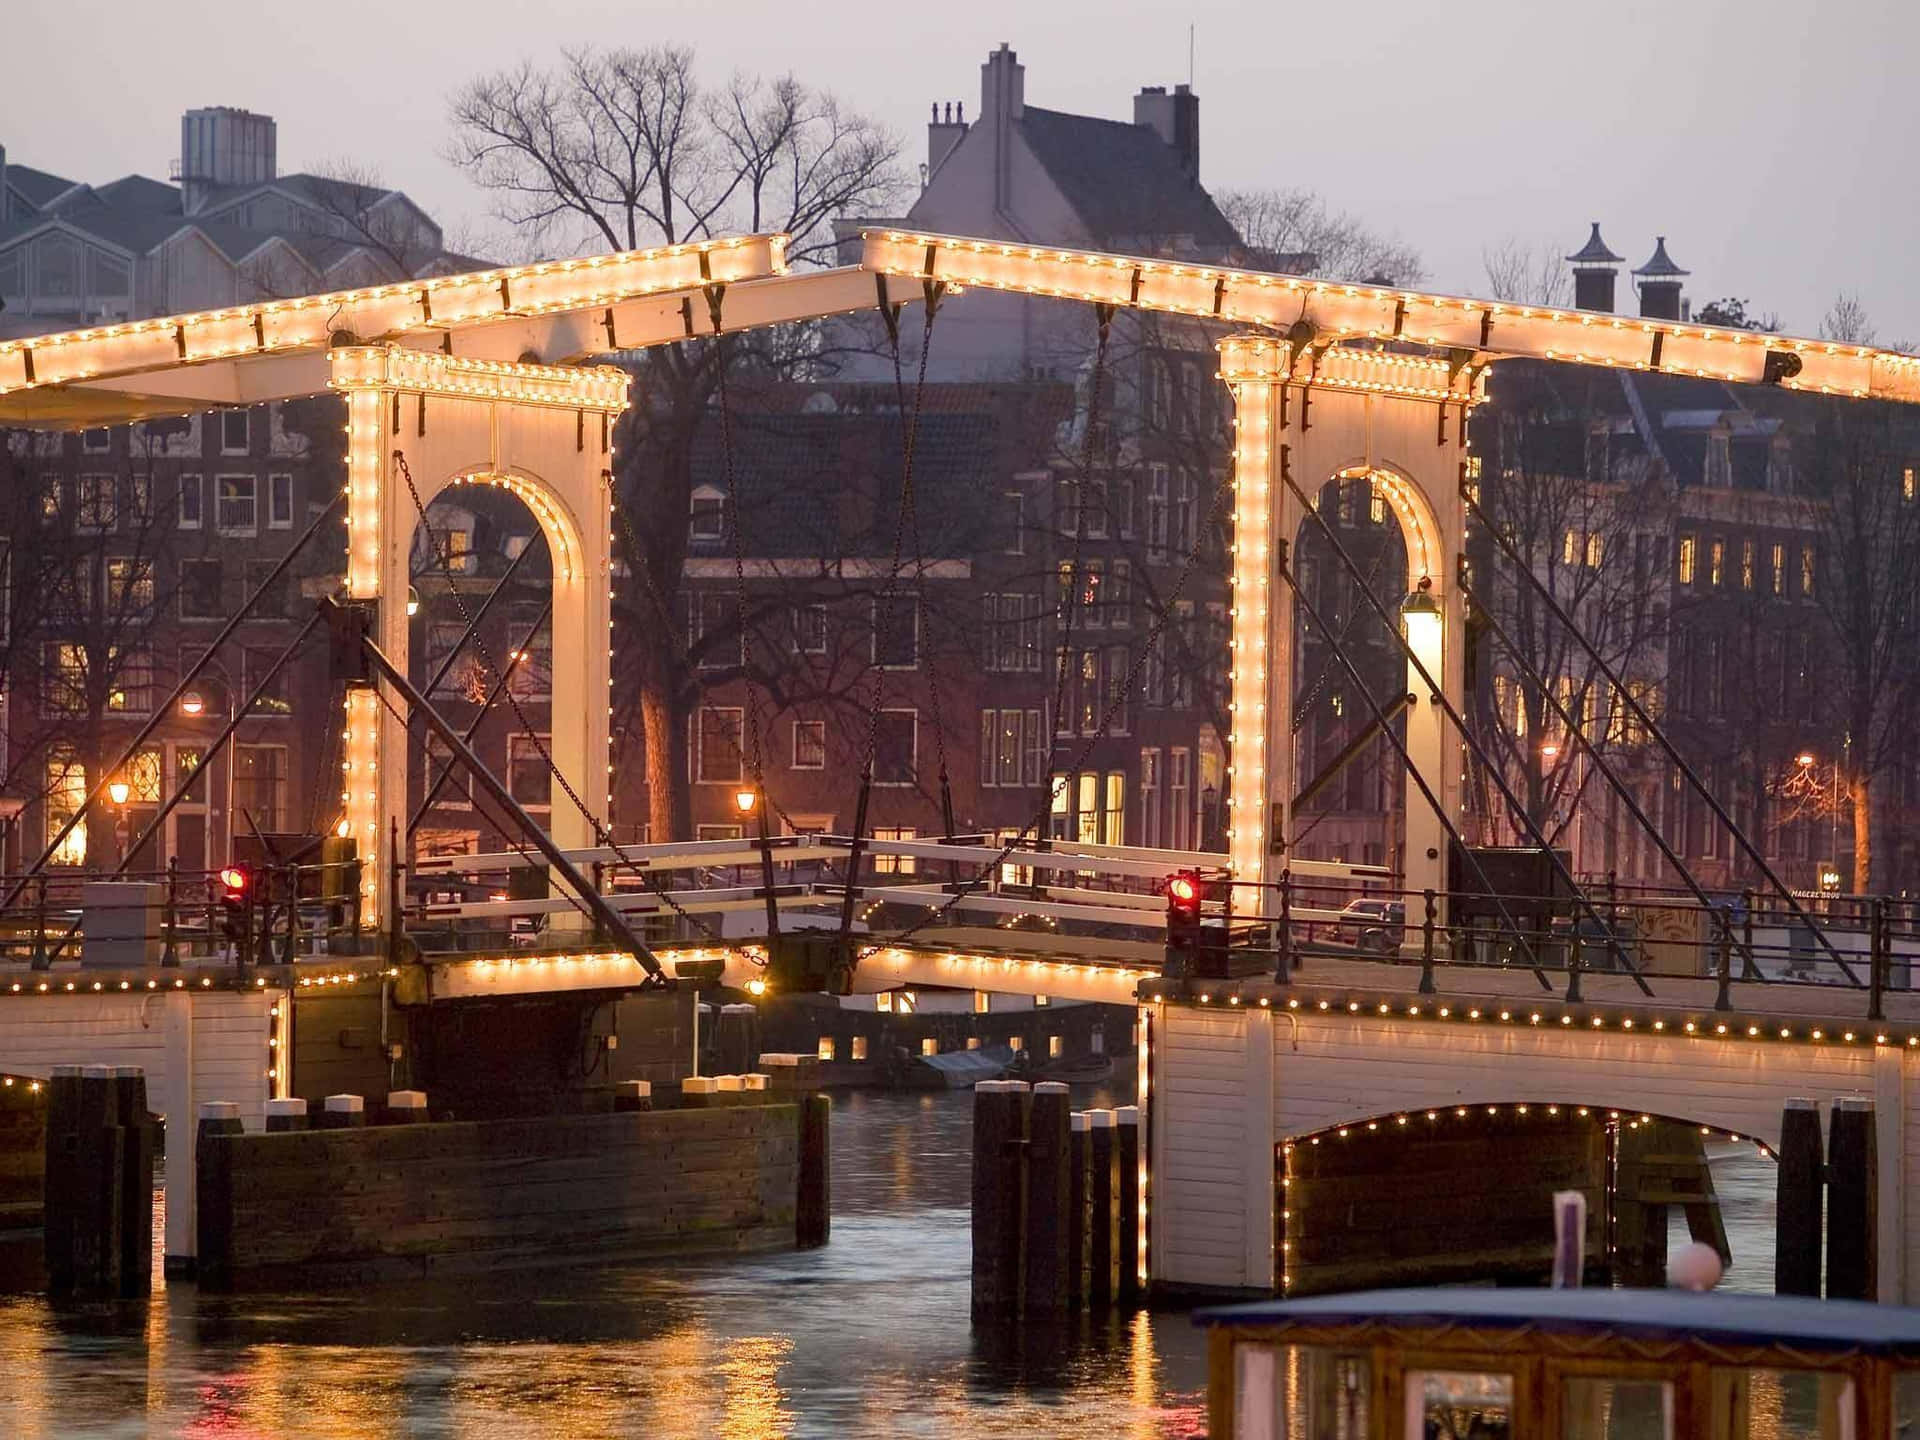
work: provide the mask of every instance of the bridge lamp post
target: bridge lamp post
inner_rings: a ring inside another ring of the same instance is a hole
[[[1423,576],[1401,604],[1400,619],[1409,654],[1405,688],[1414,701],[1408,708],[1405,741],[1410,765],[1437,795],[1444,792],[1442,709],[1421,676],[1421,669],[1434,678],[1444,674],[1443,660],[1445,623],[1441,600],[1433,593],[1431,577]],[[1432,890],[1444,894],[1444,818],[1434,813],[1416,787],[1409,790],[1405,812],[1405,845],[1401,866],[1408,891]]]

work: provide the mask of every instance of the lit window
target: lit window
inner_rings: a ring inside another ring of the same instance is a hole
[[[1784,593],[1784,568],[1785,546],[1780,544],[1774,544],[1771,549],[1772,594],[1781,597]]]
[[[875,998],[877,1011],[883,1013],[891,1013],[894,1009],[894,994],[889,991],[877,992]]]
[[[1678,557],[1679,583],[1683,585],[1691,585],[1695,583],[1697,556],[1697,541],[1692,535],[1682,535],[1679,540]]]
[[[223,534],[253,535],[257,530],[257,477],[249,475],[223,475],[216,478],[216,524]]]
[[[1050,1005],[1050,997],[1044,994],[1035,995],[1033,1003],[1037,1007],[1043,1008]]]
[[[1025,1048],[1025,1044],[1024,1037],[1020,1035],[1014,1035],[1009,1037],[1008,1043],[1009,1047],[1013,1052],[1018,1053],[1023,1052]]]
[[[82,810],[88,790],[86,770],[70,750],[56,750],[46,763],[45,837],[50,841],[73,816]],[[87,851],[87,829],[84,815],[50,857],[50,863],[58,865],[79,865],[85,862]]]
[[[818,1042],[817,1051],[817,1058],[823,1061],[833,1061],[836,1056],[836,1047],[834,1038],[830,1036],[821,1036]]]
[[[1803,546],[1800,553],[1801,567],[1800,593],[1803,598],[1811,598],[1815,591],[1815,549],[1811,546]]]
[[[974,991],[973,1013],[982,1014],[990,1012],[990,994],[985,991]]]
[[[1725,545],[1723,540],[1716,538],[1711,543],[1709,555],[1709,586],[1718,587],[1723,583],[1724,558]]]
[[[856,1035],[850,1039],[850,1059],[854,1061],[865,1061],[868,1057],[868,1037],[861,1035]]]
[[[1741,588],[1746,591],[1751,591],[1754,587],[1755,553],[1754,542],[1750,539],[1743,541],[1741,571]]]
[[[1048,1036],[1048,1052],[1049,1058],[1057,1059],[1062,1057],[1064,1053],[1064,1037],[1057,1034]]]
[[[909,855],[875,853],[872,857],[873,871],[877,874],[914,874],[916,867],[915,856]],[[917,837],[916,827],[895,827],[877,826],[872,831],[873,839],[878,842],[895,841],[911,841]]]
[[[1587,536],[1585,550],[1585,563],[1588,568],[1600,569],[1604,559],[1604,537],[1597,533],[1591,533]]]
[[[939,1042],[937,1038],[929,1036],[922,1039],[920,1049],[921,1056],[934,1056],[940,1053]]]

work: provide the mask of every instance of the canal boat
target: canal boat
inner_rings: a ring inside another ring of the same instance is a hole
[[[1854,1301],[1664,1290],[1436,1288],[1375,1291],[1211,1308],[1196,1314],[1208,1331],[1210,1435],[1219,1440],[1532,1440],[1532,1436],[1576,1440],[1830,1440],[1920,1435],[1920,1310]]]

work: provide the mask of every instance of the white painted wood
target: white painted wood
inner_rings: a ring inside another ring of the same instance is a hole
[[[1206,1012],[1174,1006],[1157,1008],[1154,1083],[1155,1200],[1151,1216],[1153,1279],[1168,1284],[1238,1288],[1248,1285],[1248,1251],[1261,1237],[1249,1237],[1247,1202],[1248,1150],[1268,1151],[1267,1131],[1250,1132],[1245,1107],[1249,1016],[1241,1012]]]
[[[1245,1286],[1269,1291],[1275,1287],[1274,1220],[1273,1206],[1275,1182],[1273,1108],[1274,1023],[1271,1011],[1252,1011],[1245,1017],[1245,1042],[1247,1086],[1244,1097],[1243,1178]]]

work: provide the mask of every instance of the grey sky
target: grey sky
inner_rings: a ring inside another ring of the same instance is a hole
[[[1839,289],[1857,290],[1886,341],[1920,338],[1920,295],[1911,279],[1920,205],[1912,168],[1920,71],[1920,7],[1911,0],[1624,0],[1603,7],[1556,0],[1381,0],[1344,4],[1201,0],[1182,9],[1132,0],[983,0],[939,7],[579,0],[324,0],[274,4],[179,0],[0,0],[7,77],[0,91],[0,139],[13,160],[96,181],[137,170],[160,176],[178,148],[178,112],[189,106],[231,103],[277,116],[283,169],[348,157],[373,165],[452,226],[484,215],[484,201],[440,157],[448,91],[466,77],[580,44],[694,43],[709,74],[791,71],[899,130],[920,160],[929,101],[978,98],[978,64],[1003,39],[1027,66],[1027,99],[1041,106],[1125,118],[1137,87],[1187,78],[1187,23],[1196,25],[1203,178],[1210,187],[1303,186],[1416,244],[1438,289],[1483,292],[1482,247],[1510,235],[1577,248],[1596,217],[1609,243],[1637,266],[1663,232],[1697,302],[1731,293],[1809,333]]]

